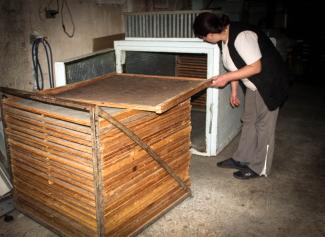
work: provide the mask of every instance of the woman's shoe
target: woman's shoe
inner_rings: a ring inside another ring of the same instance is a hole
[[[262,177],[248,167],[241,169],[238,171],[233,173],[233,175],[235,178],[245,180],[253,178]]]
[[[225,161],[217,162],[217,166],[221,168],[240,169],[242,169],[247,167],[247,166],[242,164],[238,161],[237,161],[232,158],[228,158],[230,159],[223,160]]]

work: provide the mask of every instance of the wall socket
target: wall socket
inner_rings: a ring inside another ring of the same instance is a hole
[[[56,10],[49,9],[45,9],[45,14],[46,18],[49,18],[47,19],[51,18],[55,18],[58,13],[58,11]]]
[[[30,35],[30,44],[33,44],[34,41],[39,38],[43,38],[44,36],[40,33],[37,31],[33,31]]]

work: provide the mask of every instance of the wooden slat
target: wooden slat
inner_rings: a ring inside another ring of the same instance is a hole
[[[74,142],[73,142],[63,139],[52,136],[50,135],[53,133],[48,133],[47,136],[48,134],[47,138],[48,142],[53,144],[54,143],[58,145],[59,145],[75,150],[90,154],[92,154],[92,149],[90,146],[84,145]],[[69,138],[71,139],[69,140],[75,140],[73,139]],[[63,136],[62,136],[63,138],[65,137]]]
[[[51,147],[48,148],[48,153],[64,159],[70,160],[74,162],[78,163],[87,167],[92,167],[92,163],[90,158],[89,157],[90,155],[86,153],[83,153],[71,150],[74,153],[68,153],[64,151],[66,150],[61,149],[56,145],[51,144]]]
[[[54,118],[49,117],[45,117],[44,120],[49,127],[51,127],[51,125],[58,127],[66,128],[71,130],[81,132],[79,133],[84,133],[88,135],[92,134],[91,133],[90,127],[85,125],[78,124],[69,122]]]
[[[79,157],[82,159],[89,160],[91,159],[91,154],[78,150],[68,147],[56,143],[50,142],[49,143],[49,151],[54,154],[55,154],[55,151],[57,151],[61,154],[59,156],[65,157],[69,157],[73,160],[74,160]]]
[[[51,126],[47,125],[45,126],[46,132],[49,136],[50,136],[63,139],[68,141],[80,144],[86,146],[91,147],[91,138],[90,136],[83,133],[74,132],[70,130],[62,128],[55,127],[50,125]]]
[[[48,158],[53,162],[55,162],[63,168],[64,167],[71,172],[79,173],[77,172],[85,173],[85,176],[88,172],[88,174],[92,174],[92,167],[90,167],[78,162],[76,162],[70,159],[66,159],[52,154],[48,154]]]
[[[105,230],[104,220],[103,191],[102,163],[103,163],[102,159],[100,152],[101,147],[99,135],[99,109],[96,105],[96,107],[90,110],[90,117],[92,134],[93,148],[93,165],[94,185],[94,189],[96,201],[96,220],[97,236],[104,236]]]

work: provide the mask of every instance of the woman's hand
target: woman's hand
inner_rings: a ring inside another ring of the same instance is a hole
[[[240,104],[240,100],[239,100],[237,92],[238,92],[238,81],[232,81],[231,84],[231,88],[230,103],[232,107],[238,107]]]
[[[224,73],[223,75],[219,75],[211,78],[212,79],[211,86],[219,87],[223,87],[229,82],[227,78],[227,75],[226,77]]]
[[[240,101],[237,95],[237,93],[231,93],[230,99],[230,103],[232,107],[238,107],[240,105]]]

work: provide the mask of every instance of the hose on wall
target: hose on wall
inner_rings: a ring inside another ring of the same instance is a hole
[[[49,43],[48,42],[44,37],[39,37],[34,40],[32,47],[32,56],[33,66],[35,74],[35,78],[37,90],[43,90],[44,88],[44,77],[42,67],[39,60],[39,46],[42,45],[46,54],[46,59],[48,68],[49,82],[50,88],[53,88],[54,86],[53,65],[53,61],[52,50]]]

